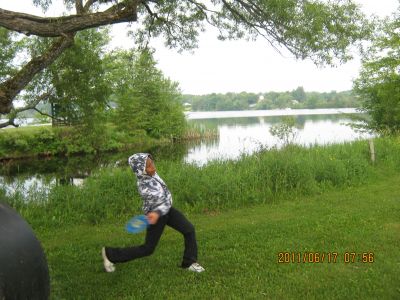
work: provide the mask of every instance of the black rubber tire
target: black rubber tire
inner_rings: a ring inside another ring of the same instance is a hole
[[[19,299],[48,299],[50,292],[50,284],[48,267],[45,255],[41,245],[30,226],[16,211],[4,203],[0,203],[0,300]]]

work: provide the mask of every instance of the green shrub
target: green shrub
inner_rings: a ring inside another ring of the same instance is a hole
[[[40,155],[55,155],[59,154],[66,155],[70,155],[80,153],[90,154],[111,151],[115,151],[137,145],[144,145],[150,142],[154,144],[158,143],[161,144],[165,140],[156,140],[149,137],[144,130],[134,130],[130,132],[124,132],[119,130],[113,126],[107,126],[99,132],[95,130],[91,131],[76,127],[49,127],[39,126],[37,127],[27,127],[4,130],[0,131],[0,158],[5,158],[26,157]]]

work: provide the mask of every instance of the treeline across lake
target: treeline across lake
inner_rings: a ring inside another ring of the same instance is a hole
[[[355,107],[359,107],[360,103],[357,97],[350,91],[345,91],[339,92],[335,91],[327,92],[306,92],[303,87],[299,87],[293,91],[278,92],[254,93],[243,92],[239,93],[230,93],[220,94],[215,93],[204,95],[191,95],[187,94],[183,95],[181,101],[187,110],[196,111],[217,111],[240,110],[257,110],[278,109],[291,108],[295,109],[314,108],[332,108]]]

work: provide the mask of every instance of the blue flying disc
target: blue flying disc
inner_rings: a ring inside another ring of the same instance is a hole
[[[132,233],[138,233],[143,231],[147,228],[149,224],[147,219],[145,215],[139,215],[134,217],[129,220],[125,227],[127,232]]]

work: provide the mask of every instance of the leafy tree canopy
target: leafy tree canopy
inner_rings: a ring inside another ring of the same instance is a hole
[[[76,35],[74,44],[60,55],[56,61],[34,77],[20,96],[24,103],[24,107],[13,108],[8,115],[8,121],[1,123],[0,128],[9,125],[14,125],[15,120],[21,112],[28,110],[35,110],[40,114],[52,117],[59,121],[77,124],[87,124],[93,121],[95,113],[104,109],[110,93],[110,89],[104,77],[105,72],[103,62],[105,47],[109,40],[108,35],[108,30],[89,29],[80,32]],[[48,38],[32,37],[19,40],[19,50],[23,49],[25,56],[34,57],[53,42]],[[44,110],[39,108],[47,103],[52,103],[57,109],[56,116],[50,116],[48,109]],[[16,69],[18,63],[7,64],[11,72]],[[18,64],[24,64],[23,58],[20,58]],[[0,78],[5,77],[9,74],[0,74]],[[11,53],[16,50],[9,47]]]
[[[9,73],[0,80],[0,114],[9,113],[13,107],[13,101],[40,72],[48,67],[68,48],[74,44],[76,33],[83,30],[109,24],[135,22],[135,36],[140,43],[146,42],[150,37],[164,36],[167,46],[181,49],[192,49],[196,47],[199,34],[208,23],[218,28],[220,39],[231,39],[264,37],[275,49],[286,48],[297,58],[302,59],[308,57],[318,64],[333,64],[337,61],[342,62],[349,59],[349,47],[355,42],[364,38],[369,34],[370,28],[356,4],[349,0],[324,1],[320,0],[216,0],[206,1],[184,0],[63,0],[67,14],[59,17],[44,17],[5,10],[0,8],[0,26],[5,34],[0,34],[1,44],[7,43],[6,39],[12,38],[12,44],[18,41],[19,37],[14,38],[3,29],[24,34],[52,38],[51,43],[14,71],[10,68]],[[34,4],[46,10],[55,0],[32,0]],[[0,56],[0,65],[11,61],[9,56],[14,50],[12,45],[7,54]]]
[[[116,103],[116,112],[114,122],[121,132],[125,132],[131,136],[143,134],[156,138],[178,138],[182,135],[186,125],[186,121],[180,101],[180,92],[178,84],[165,77],[160,70],[156,68],[156,63],[150,50],[146,49],[139,52],[129,51],[117,51],[111,54],[107,59],[113,63],[117,62],[118,67],[109,71],[109,78],[118,78],[121,74],[123,78],[127,79],[116,83],[116,88],[113,95]]]
[[[382,133],[392,134],[400,131],[400,34],[400,7],[398,11],[391,20],[389,19],[383,23],[371,46],[364,53],[362,64],[362,69],[359,76],[354,82],[354,89],[362,101],[363,110],[370,114],[371,119],[366,122],[366,127],[375,131]]]

